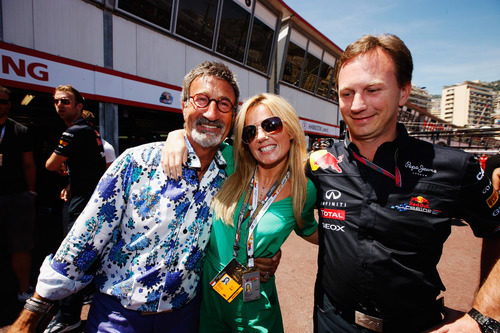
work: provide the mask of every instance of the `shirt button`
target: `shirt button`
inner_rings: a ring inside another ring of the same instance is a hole
[[[365,269],[368,267],[367,263],[362,263],[361,266],[364,270]]]

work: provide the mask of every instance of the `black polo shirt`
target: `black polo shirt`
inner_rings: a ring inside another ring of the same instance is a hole
[[[81,118],[63,132],[54,153],[67,157],[67,162],[71,192],[70,210],[81,211],[93,192],[100,178],[106,169],[106,165],[102,143],[99,133],[89,125],[87,121]],[[72,207],[73,200],[78,207]]]
[[[25,179],[23,163],[23,153],[33,151],[33,143],[29,135],[28,128],[25,126],[7,117],[3,131],[4,135],[0,143],[0,153],[1,157],[0,170],[0,195],[3,195],[27,191],[28,187]],[[0,126],[0,133],[2,130],[2,126]]]
[[[435,299],[444,288],[436,268],[442,252],[443,244],[449,235],[453,219],[464,219],[470,224],[476,236],[487,236],[499,230],[500,223],[499,216],[500,210],[498,194],[493,192],[490,180],[485,176],[478,162],[473,156],[462,151],[435,145],[410,137],[403,125],[398,124],[398,138],[393,142],[385,143],[378,148],[373,163],[394,174],[396,165],[401,173],[401,187],[397,186],[395,180],[371,168],[354,158],[353,152],[360,154],[356,145],[349,141],[337,143],[329,149],[312,153],[306,167],[307,176],[314,182],[318,191],[319,227],[320,242],[317,286],[328,295],[332,302],[341,309],[358,310],[392,322],[406,322],[407,328],[424,317],[432,317],[438,310]]]

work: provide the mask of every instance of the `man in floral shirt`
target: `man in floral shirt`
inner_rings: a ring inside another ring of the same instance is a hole
[[[227,165],[220,144],[229,133],[238,102],[239,89],[233,74],[223,63],[204,62],[187,74],[183,81],[182,104],[186,133],[185,141],[189,149],[189,163],[183,170],[183,177],[176,180],[168,179],[160,167],[162,143],[147,144],[127,150],[112,164],[100,181],[89,203],[54,256],[46,259],[42,267],[34,297],[27,302],[25,309],[12,327],[15,331],[27,331],[49,307],[51,302],[76,292],[94,280],[98,290],[88,316],[87,331],[94,332],[107,328],[122,332],[198,332],[199,299],[197,295],[200,273],[211,226],[210,202],[226,178]]]

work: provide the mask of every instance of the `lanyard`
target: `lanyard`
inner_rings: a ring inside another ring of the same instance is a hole
[[[4,136],[5,133],[6,123],[2,126],[2,129],[0,135],[0,144],[2,143]]]
[[[365,165],[378,172],[381,173],[386,176],[395,180],[395,183],[397,187],[402,187],[402,183],[401,174],[399,169],[397,165],[398,150],[397,149],[394,155],[395,173],[394,175],[388,171],[382,168],[374,163],[359,155],[356,152],[352,151],[354,158]]]
[[[269,190],[263,200],[258,201],[258,181],[256,178],[254,170],[254,175],[248,186],[248,190],[246,194],[238,216],[238,221],[234,245],[233,248],[233,257],[236,258],[238,253],[241,228],[245,213],[246,213],[248,206],[250,206],[250,211],[247,246],[248,266],[251,269],[254,265],[254,260],[253,256],[254,250],[254,243],[253,232],[259,221],[283,188],[289,178],[290,172],[288,171],[279,184],[277,180]],[[250,197],[250,193],[252,193],[252,204],[249,205]]]

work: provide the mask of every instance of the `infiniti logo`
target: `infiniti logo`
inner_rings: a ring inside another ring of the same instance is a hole
[[[340,198],[341,196],[341,192],[337,190],[328,190],[325,194],[325,198],[328,199],[333,199],[335,200]]]

